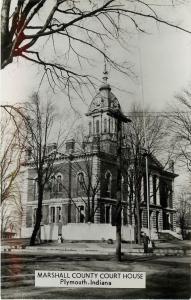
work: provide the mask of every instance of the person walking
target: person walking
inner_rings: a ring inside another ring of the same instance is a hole
[[[145,232],[143,235],[143,239],[144,253],[148,253],[148,247],[150,239],[149,238],[146,234]]]

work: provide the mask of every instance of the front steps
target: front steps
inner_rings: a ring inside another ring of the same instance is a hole
[[[165,242],[168,241],[173,241],[182,240],[182,239],[181,235],[180,235],[173,231],[167,230],[162,230],[164,231],[160,231],[158,234],[158,237],[159,241]]]

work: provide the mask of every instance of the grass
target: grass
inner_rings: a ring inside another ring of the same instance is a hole
[[[106,258],[101,256],[97,257],[73,256],[25,256],[15,257],[7,254],[2,257],[2,276],[11,276],[2,280],[2,299],[88,299],[190,299],[191,292],[190,287],[190,269],[189,264],[173,264],[168,265],[168,262],[159,263],[155,263],[155,259],[147,259],[129,260],[125,259],[122,263],[117,262],[111,257]],[[147,284],[146,289],[121,289],[87,288],[35,288],[34,283],[34,270],[47,270],[86,271],[121,271],[125,272],[132,271],[145,271]],[[20,274],[24,276],[17,278],[16,274]],[[26,276],[26,274],[31,274],[31,276]]]

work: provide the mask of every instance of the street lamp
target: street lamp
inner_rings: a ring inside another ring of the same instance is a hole
[[[122,197],[121,192],[121,181],[122,177],[121,170],[123,166],[122,157],[122,130],[122,123],[127,123],[132,121],[122,113],[123,112],[110,110],[107,114],[117,120],[117,170],[117,194],[116,213],[116,256],[119,262],[120,260],[121,262],[121,201]]]

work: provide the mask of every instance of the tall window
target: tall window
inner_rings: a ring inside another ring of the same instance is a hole
[[[85,221],[85,217],[84,206],[79,206],[79,221],[80,223],[84,223]]]
[[[104,122],[104,133],[108,132],[107,131],[107,119],[105,117]]]
[[[106,181],[106,191],[108,196],[112,195],[111,194],[111,183],[112,177],[110,171],[107,171],[105,175]]]
[[[62,177],[63,176],[59,175],[57,177],[57,192],[62,192]]]
[[[92,122],[89,122],[89,135],[93,134],[92,133]]]
[[[50,189],[51,193],[55,192],[55,177],[53,174],[50,179]]]
[[[110,207],[108,204],[105,208],[105,223],[109,224],[110,222]]]
[[[37,177],[34,181],[34,194],[35,196],[38,195],[38,184]]]
[[[99,134],[99,130],[100,132],[99,127],[99,120],[96,120],[96,134]]]
[[[51,223],[55,223],[55,207],[51,207],[50,210],[50,221]]]
[[[109,119],[110,123],[110,131],[112,134],[113,130],[113,118],[111,118]]]
[[[57,222],[60,222],[61,220],[61,208],[59,205],[57,208]]]
[[[35,224],[36,220],[36,218],[37,208],[34,208],[33,213],[33,226]]]
[[[83,191],[85,183],[85,179],[84,174],[85,173],[81,172],[79,174],[78,172],[77,179],[77,193],[80,193],[78,192]]]
[[[156,175],[154,175],[153,178],[153,198],[154,204],[156,204],[157,192],[157,186]]]

